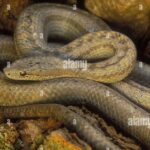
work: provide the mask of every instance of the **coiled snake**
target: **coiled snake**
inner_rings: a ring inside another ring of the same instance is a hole
[[[131,135],[143,143],[148,147],[150,147],[150,129],[146,126],[128,126],[128,118],[150,118],[149,113],[145,110],[141,108],[141,106],[149,110],[150,106],[149,101],[150,95],[150,91],[148,87],[142,86],[131,79],[137,78],[145,76],[149,80],[148,65],[142,64],[143,73],[141,73],[138,63],[135,66],[136,60],[136,48],[129,38],[117,32],[112,31],[103,21],[98,18],[78,9],[74,10],[70,7],[57,4],[36,4],[26,9],[20,16],[14,37],[15,46],[10,39],[2,37],[3,39],[0,44],[0,46],[5,47],[10,50],[3,52],[3,59],[17,60],[4,70],[5,75],[1,73],[0,80],[0,99],[1,111],[4,117],[8,117],[10,118],[47,116],[52,113],[57,119],[61,120],[66,124],[73,127],[82,137],[92,144],[95,149],[106,149],[107,145],[111,149],[121,149],[112,143],[104,136],[102,132],[93,128],[86,122],[65,107],[60,105],[54,105],[35,104],[38,103],[55,103],[68,105],[71,104],[83,104],[96,109],[105,116],[114,122],[118,126]],[[63,68],[63,61],[70,59],[75,61],[82,60],[87,60],[87,70],[77,69]],[[62,39],[67,42],[72,41],[68,44],[59,48],[59,46],[53,47],[53,48],[47,44],[48,39],[54,40],[58,39]],[[74,117],[79,121],[79,124],[74,126],[70,123]],[[140,92],[143,94],[141,98],[135,95]],[[130,77],[127,80],[120,81],[129,75],[131,73]],[[111,84],[105,85],[98,82],[109,83],[113,83]],[[86,124],[89,130],[83,129]],[[34,81],[18,81],[20,80],[36,80]],[[10,51],[15,47],[16,51]],[[10,41],[9,44],[5,41]],[[118,93],[116,89],[121,93],[123,94]],[[123,95],[121,94],[128,95],[128,97]],[[131,88],[133,92],[130,92]]]

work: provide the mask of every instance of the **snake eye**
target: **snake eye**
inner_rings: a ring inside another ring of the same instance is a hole
[[[25,76],[27,74],[25,73],[27,72],[24,71],[20,72],[20,74],[21,76]]]

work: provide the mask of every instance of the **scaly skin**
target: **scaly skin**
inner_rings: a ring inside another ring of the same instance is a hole
[[[4,35],[0,35],[0,61],[10,61],[12,62],[20,58],[22,56],[19,56],[16,50],[13,39],[11,36]],[[52,48],[52,49],[56,49],[61,47],[65,44],[62,43],[52,42],[47,44],[49,45],[48,46]]]
[[[52,52],[54,52],[52,48],[48,46],[47,41],[48,37],[49,38],[57,40],[60,39],[68,42],[80,37],[81,36],[87,33],[105,30],[110,30],[110,28],[99,18],[86,12],[79,9],[75,10],[71,7],[63,5],[57,4],[51,4],[45,3],[43,4],[36,4],[29,7],[23,11],[19,18],[15,34],[14,39],[16,46],[17,52],[22,55],[33,54],[35,55],[35,53],[40,54],[47,51]],[[42,36],[43,33],[43,38]]]
[[[4,69],[5,74],[8,78],[18,80],[44,80],[57,78],[68,77],[75,77],[93,80],[100,82],[106,83],[110,83],[122,80],[123,79],[128,76],[128,75],[132,70],[134,66],[136,59],[136,49],[134,45],[130,39],[124,35],[120,33],[112,31],[99,31],[101,32],[90,33],[85,35],[80,38],[73,41],[60,49],[58,53],[63,53],[63,55],[67,55],[71,58],[75,58],[83,60],[96,60],[102,58],[106,58],[109,56],[114,55],[107,60],[103,61],[99,61],[95,63],[88,62],[86,70],[78,69],[74,69],[64,68],[64,60],[68,59],[62,59],[60,55],[56,56],[51,55],[47,56],[38,56],[21,59],[15,62],[8,68]],[[109,38],[106,36],[110,36]]]
[[[150,111],[150,89],[135,82],[131,80],[127,79],[126,80],[118,82],[111,84],[111,88],[112,87],[117,90],[121,93],[125,95],[127,97],[132,101],[136,103],[141,106]]]
[[[1,111],[4,115],[4,117],[13,118],[20,118],[41,117],[47,117],[51,116],[61,122],[69,128],[74,129],[80,137],[81,137],[90,144],[91,144],[94,149],[96,150],[105,149],[108,147],[113,150],[121,150],[120,148],[111,142],[109,140],[104,134],[103,131],[96,129],[89,123],[83,118],[69,109],[64,106],[55,104],[48,104],[46,105],[42,104],[38,104],[36,105],[32,105],[16,107],[12,107],[10,108],[8,107],[0,109]],[[35,115],[32,114],[34,113]],[[20,112],[21,110],[21,114]]]
[[[132,42],[125,36],[116,32],[106,31],[91,33],[83,37],[79,38],[82,35],[89,32],[94,28],[95,31],[103,30],[105,29],[110,30],[106,25],[97,18],[90,15],[79,10],[75,11],[65,6],[59,5],[41,4],[43,5],[35,5],[30,7],[21,15],[15,35],[15,43],[18,55],[20,56],[28,55],[36,55],[35,57],[25,58],[17,61],[9,68],[5,69],[6,75],[10,78],[22,80],[28,79],[37,80],[42,80],[42,76],[38,75],[44,75],[43,79],[47,79],[52,77],[58,78],[60,74],[58,70],[51,72],[51,77],[50,77],[48,69],[60,69],[60,63],[62,63],[61,59],[66,58],[66,54],[73,57],[83,59],[106,58],[111,57],[111,58],[95,65],[90,62],[88,68],[90,71],[81,72],[79,76],[71,74],[73,70],[61,70],[67,74],[67,71],[73,76],[84,78],[87,76],[86,72],[90,72],[88,79],[101,79],[102,82],[114,82],[122,79],[127,76],[132,69],[134,65],[136,57],[135,48]],[[89,106],[94,107],[115,123],[118,126],[149,147],[150,145],[150,129],[145,126],[128,126],[128,119],[134,117],[144,118],[149,117],[149,113],[129,101],[129,100],[108,87],[99,83],[92,81],[83,79],[63,78],[37,82],[14,81],[6,79],[1,73],[0,86],[1,86],[0,91],[1,95],[0,98],[0,106],[17,106],[35,103],[44,103],[48,102],[50,103],[75,104],[80,104],[84,103]],[[39,116],[38,110],[42,109],[44,114],[48,111],[39,105],[35,105],[31,106],[12,108],[14,107],[4,108],[0,108],[7,114],[5,117],[11,114],[6,112],[11,109],[12,117],[18,117],[25,111],[30,113],[29,117]],[[60,49],[51,49],[45,41],[49,35],[52,37],[70,40],[78,39]],[[52,56],[36,56],[42,54],[52,54]],[[39,35],[40,33],[44,33],[44,37],[42,40]],[[40,71],[38,67],[46,69],[45,71]],[[19,109],[20,115],[14,110]],[[49,18],[53,23],[48,23]],[[75,14],[75,18],[71,16]],[[50,18],[46,16],[50,14]],[[101,38],[100,42],[97,38]],[[92,74],[97,72],[99,74]],[[54,19],[54,13],[56,19]],[[56,55],[61,57],[55,57]],[[97,69],[100,69],[99,73]],[[30,78],[30,72],[32,76]],[[58,113],[55,110],[54,113]],[[87,53],[88,49],[90,52]],[[92,69],[93,65],[95,68]]]
[[[142,85],[147,87],[150,88],[150,65],[146,64],[142,62],[137,62],[134,68],[134,69],[129,77],[131,80],[135,80],[134,81],[139,83],[142,84]]]
[[[0,103],[1,106],[16,106],[37,103],[50,103],[73,104],[80,104],[78,105],[84,104],[90,107],[96,108],[101,113],[105,116],[111,120],[118,126],[131,135],[149,147],[150,129],[146,126],[128,126],[128,118],[137,117],[145,118],[149,117],[149,113],[140,108],[129,101],[124,97],[115,91],[108,87],[104,85],[97,82],[92,81],[83,79],[68,78],[56,79],[46,81],[36,82],[25,82],[17,81],[19,82],[12,81],[6,80],[8,79],[1,78],[0,83],[1,86],[0,91],[1,94]],[[10,115],[14,115],[16,118],[18,115],[17,111],[14,108],[13,111],[10,111]],[[33,110],[31,106],[31,115],[28,117],[40,115],[35,113],[34,108]],[[22,114],[22,109],[20,109],[19,113]],[[47,112],[47,109],[44,109],[45,113]],[[29,107],[27,105],[26,109]],[[11,109],[11,107],[7,109]]]
[[[135,81],[127,81],[123,82],[118,82],[113,84],[113,86],[117,88],[118,90],[119,91],[128,96],[129,99],[137,103],[143,107],[149,110],[150,108],[149,104],[150,94],[149,89],[148,89],[145,87],[144,88],[140,85],[136,83],[133,82]],[[149,71],[150,69],[148,65],[141,62],[137,62],[133,72],[132,73],[130,77],[131,79],[136,81],[137,82],[139,81],[140,83],[145,85],[146,86],[150,85],[149,84]],[[14,53],[14,50],[10,49],[15,46],[13,46],[13,42],[11,38],[10,37],[2,36],[1,35],[0,47],[2,60],[5,59],[9,60],[13,60],[16,59],[16,53]],[[62,46],[64,46],[59,44],[53,43],[49,43],[49,46],[55,48]]]
[[[121,93],[133,102],[144,108],[149,111],[150,111],[150,67],[149,65],[142,62],[137,61],[137,62],[132,72],[128,78],[122,81],[111,84],[111,88],[112,86],[113,88]]]
[[[3,35],[0,35],[0,60],[3,61],[10,60],[8,61],[13,61],[17,59],[18,58],[17,53],[16,53],[14,44],[13,39],[12,37]]]
[[[128,37],[119,33],[111,31],[103,31],[94,33],[90,33],[85,35],[78,39],[57,50],[53,51],[50,47],[48,47],[47,41],[48,37],[56,38],[54,39],[60,38],[72,40],[76,38],[81,36],[82,34],[90,32],[91,28],[95,31],[109,29],[104,23],[97,18],[90,15],[80,10],[75,11],[71,8],[62,5],[46,4],[37,5],[39,4],[28,7],[20,16],[15,35],[15,41],[17,52],[22,55],[29,55],[34,54],[34,55],[46,52],[50,52],[53,54],[62,54],[58,56],[75,58],[79,59],[92,60],[103,58],[112,57],[105,61],[94,64],[89,62],[86,71],[83,71],[79,69],[64,69],[63,62],[65,60],[57,56],[57,58],[50,56],[44,56],[32,57],[16,62],[9,68],[4,69],[5,75],[9,78],[17,80],[43,80],[64,77],[75,77],[84,78],[106,83],[110,83],[122,80],[124,78],[131,72],[135,63],[136,57],[136,51],[134,45]],[[72,26],[71,31],[69,30],[68,26]],[[56,14],[60,12],[62,11],[61,15]],[[43,38],[40,37],[42,32]],[[61,21],[61,25],[60,27],[59,21]],[[81,19],[85,20],[80,22]],[[78,20],[78,23],[75,21]]]
[[[11,68],[6,68],[4,71],[7,77],[12,79],[19,80],[44,80],[62,77],[75,77],[84,78],[106,83],[110,83],[122,80],[124,78],[131,72],[135,63],[136,57],[136,49],[134,45],[130,39],[124,35],[116,32],[111,31],[110,29],[103,21],[96,17],[78,9],[73,11],[73,8],[62,5],[56,4],[36,4],[29,7],[20,15],[17,26],[15,34],[15,44],[18,54],[22,56],[37,55],[41,54],[46,53],[46,57],[39,56],[34,58],[32,56],[31,58],[15,62]],[[85,72],[79,69],[64,69],[63,65],[63,61],[68,59],[66,58],[77,59],[81,59],[89,61],[94,60],[100,59],[109,58],[108,60],[94,64],[89,62],[88,64],[88,68]],[[58,39],[62,39],[68,41],[74,41],[59,49],[55,49],[55,50],[48,46],[47,38]],[[56,59],[51,56],[52,55],[57,55]],[[51,54],[48,58],[47,54]],[[97,33],[88,33],[90,32],[95,32]],[[109,30],[109,31],[102,31],[103,30]],[[102,32],[96,32],[101,30]],[[85,34],[85,36],[81,36]]]
[[[150,110],[150,102],[149,104],[150,94],[149,89],[145,87],[144,88],[140,85],[136,83],[133,81],[126,80],[126,81],[119,82],[112,84],[115,89],[119,89],[117,90],[125,95],[127,95],[128,98],[133,101],[145,108],[149,110]],[[148,65],[143,63],[141,65],[140,63],[142,62],[137,62],[133,72],[130,77],[131,78],[137,81],[139,81],[145,84],[149,85],[149,70],[150,70]],[[1,55],[2,59],[12,60],[16,59],[16,53],[12,51],[15,51],[11,49],[15,46],[13,46],[13,42],[11,38],[10,37],[2,36],[1,37],[1,46],[0,44]],[[63,43],[62,45],[57,43],[49,43],[49,47],[55,48],[63,46]],[[141,80],[145,79],[145,81],[144,82]],[[139,78],[138,80],[136,79]]]

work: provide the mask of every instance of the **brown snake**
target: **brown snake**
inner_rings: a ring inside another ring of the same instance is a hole
[[[4,114],[5,118],[7,116],[11,118],[18,117],[39,116],[38,111],[42,110],[44,106],[36,103],[47,103],[74,104],[84,104],[90,107],[95,108],[101,113],[114,122],[118,126],[131,135],[143,143],[148,147],[150,147],[150,129],[145,126],[128,126],[128,119],[133,117],[146,118],[150,117],[148,112],[136,105],[114,90],[107,86],[95,81],[110,83],[122,80],[124,78],[131,72],[134,66],[136,58],[136,53],[134,44],[126,36],[116,32],[111,31],[107,25],[98,18],[91,15],[80,10],[73,11],[72,8],[66,6],[53,4],[37,4],[26,9],[21,15],[19,19],[15,34],[15,46],[17,51],[18,57],[25,57],[14,62],[11,66],[4,69],[5,74],[8,78],[1,74],[0,79],[0,106],[18,106],[16,107],[2,107],[1,110]],[[132,84],[141,92],[144,90],[144,105],[139,99],[131,98],[131,100],[144,106],[147,107],[149,95],[149,88],[138,86],[128,80],[115,83],[110,85],[122,92],[129,93],[124,89],[128,89]],[[80,69],[64,69],[62,65],[63,61],[69,58],[76,60],[84,59],[88,61],[88,65],[87,70],[84,71]],[[74,41],[60,48],[50,48],[47,43],[49,37],[51,40],[61,39],[65,39],[66,42],[74,40]],[[7,79],[9,78],[19,80],[39,80],[52,79],[54,80],[40,81],[18,81]],[[104,148],[104,145],[97,145],[95,149]],[[116,149],[115,145],[109,143],[109,147]],[[131,76],[136,75],[136,69],[134,70]],[[22,105],[26,105],[28,104],[35,104],[31,106],[19,106]],[[62,117],[60,112],[60,116],[55,118],[59,119]],[[96,80],[91,82],[89,79]],[[110,30],[108,31],[99,31],[101,30]],[[8,58],[13,55],[7,55]],[[48,109],[44,109],[43,111],[48,111]],[[85,34],[92,31],[93,33]],[[92,136],[93,132],[89,132]],[[102,140],[107,140],[101,137]],[[136,97],[133,95],[129,94],[133,97]],[[102,61],[99,59],[105,59]],[[41,90],[43,94],[41,95]],[[85,36],[81,35],[86,34]]]

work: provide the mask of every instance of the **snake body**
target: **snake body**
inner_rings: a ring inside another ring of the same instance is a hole
[[[146,87],[139,84],[138,83],[128,79],[125,80],[120,82],[115,83],[111,85],[112,87],[120,92],[134,102],[148,110],[150,110],[150,89]]]
[[[10,81],[2,79],[0,84],[2,87],[0,93],[2,94],[1,99],[0,105],[7,106],[15,106],[39,103],[59,103],[68,105],[71,104],[80,104],[78,105],[84,104],[90,107],[96,108],[100,112],[104,114],[105,116],[109,118],[118,126],[118,125],[127,132],[131,134],[136,138],[144,143],[149,146],[149,141],[150,131],[147,126],[128,126],[128,118],[137,117],[148,118],[150,114],[133,104],[124,97],[115,91],[104,85],[97,82],[81,79],[65,78],[63,79],[56,79],[47,81],[37,82],[32,83],[32,82],[23,83],[19,81],[18,82]],[[41,91],[43,91],[43,95],[39,95]],[[110,92],[108,97],[107,92]],[[36,115],[33,111],[34,117]],[[5,91],[9,91],[9,95],[7,92]],[[6,100],[7,97],[7,102]]]
[[[76,77],[94,80],[96,81],[110,83],[122,80],[124,78],[131,72],[135,63],[136,57],[136,52],[135,47],[128,38],[121,34],[116,32],[110,31],[99,31],[101,32],[91,33],[87,34],[76,40],[61,48],[60,49],[61,52],[66,53],[63,55],[68,55],[72,58],[77,58],[83,60],[93,59],[95,56],[97,60],[98,59],[106,57],[107,59],[107,55],[112,55],[113,53],[116,54],[109,59],[101,62],[93,63],[88,62],[86,71],[79,69],[74,69],[64,68],[64,64],[63,61],[65,60],[60,57],[52,56],[38,56],[26,58],[19,60],[12,64],[10,68],[3,69],[5,73],[10,79],[23,80],[41,80],[57,78],[62,77]],[[111,37],[109,38],[105,37],[109,33]],[[91,40],[90,44],[88,40]],[[108,44],[109,42],[109,46],[107,46]]]
[[[150,88],[150,66],[147,64],[141,62],[137,62],[132,73],[130,77],[130,79],[135,81],[136,82],[137,82],[142,85],[147,87]]]
[[[30,54],[35,55],[36,53],[39,54],[43,54],[44,50],[46,52],[53,52],[54,50],[50,47],[47,44],[48,39],[56,40],[60,39],[69,42],[80,37],[81,36],[87,33],[105,30],[110,30],[110,28],[101,20],[99,18],[79,9],[75,10],[74,11],[72,7],[64,6],[66,5],[54,4],[50,4],[47,3],[43,4],[39,4],[33,5],[24,10],[21,14],[18,21],[14,38],[15,43],[18,54],[25,55]]]
[[[39,110],[47,106],[40,105],[35,103],[49,103],[72,104],[84,104],[90,107],[95,108],[101,113],[114,122],[118,126],[131,135],[143,143],[148,147],[150,147],[150,129],[145,126],[128,126],[128,119],[133,117],[142,118],[148,118],[150,117],[148,112],[136,105],[114,90],[107,86],[98,82],[110,83],[119,81],[128,76],[134,66],[136,58],[135,46],[126,36],[116,32],[110,31],[110,28],[97,18],[84,12],[79,10],[75,11],[66,6],[53,4],[38,4],[27,8],[21,15],[17,27],[15,35],[15,46],[18,57],[26,57],[14,62],[11,66],[4,69],[5,75],[9,78],[6,78],[1,72],[0,79],[0,105],[3,106],[1,109],[5,116],[16,117],[39,116],[38,110]],[[69,69],[65,70],[62,67],[62,61],[69,58],[74,60],[83,59],[88,59],[88,69],[84,71],[77,69],[73,70]],[[67,42],[74,39],[74,41],[60,48],[50,48],[47,43],[48,38],[54,39],[65,39]],[[111,84],[116,88],[118,83],[122,85],[126,83],[131,84],[125,81]],[[18,80],[44,80],[47,79],[52,79],[54,80],[40,81],[15,81]],[[62,119],[63,114],[60,113],[57,119]],[[144,93],[144,98],[150,93]],[[34,104],[30,106],[20,106],[23,105],[27,105],[29,104]],[[139,87],[141,93],[144,88]],[[133,75],[137,72],[136,67]],[[143,101],[147,103],[148,103],[148,99]],[[101,59],[106,59],[101,62],[99,60]],[[129,86],[124,86],[124,88],[129,88]],[[49,109],[44,109],[46,113]],[[42,32],[43,37],[39,36]],[[85,36],[81,37],[83,34],[87,34]],[[134,101],[139,101],[135,99],[131,99]],[[98,136],[91,133],[90,134],[94,136]],[[96,58],[96,62],[92,61]],[[94,33],[87,33],[92,31]],[[58,112],[53,111],[54,114]],[[19,115],[18,111],[21,112]],[[143,102],[138,102],[142,104]]]
[[[133,68],[135,61],[136,53],[134,44],[125,36],[113,31],[110,33],[107,31],[92,33],[87,34],[78,39],[74,40],[76,38],[86,33],[91,32],[103,30],[109,30],[105,24],[97,18],[90,15],[79,10],[75,11],[71,8],[60,5],[46,4],[40,5],[35,5],[26,9],[20,16],[16,30],[15,37],[16,51],[21,55],[36,55],[42,53],[46,53],[46,56],[42,57],[32,57],[27,60],[25,58],[25,64],[23,60],[15,62],[11,67],[11,69],[8,68],[4,70],[5,74],[12,79],[21,80],[40,80],[51,79],[61,77],[77,77],[95,80],[101,82],[105,82],[109,83],[119,81],[126,77],[130,73]],[[65,70],[63,67],[63,61],[68,58],[85,60],[89,61],[86,71],[67,69]],[[47,43],[48,38],[64,39],[67,41],[74,41],[59,49],[55,50],[49,47]],[[111,56],[115,53],[116,55],[107,60],[102,62],[93,63],[89,63],[94,59],[103,59]],[[56,54],[61,57],[51,56]],[[51,55],[48,57],[47,55],[48,51]],[[41,33],[44,36],[41,39]],[[57,15],[61,12],[61,15]],[[108,38],[109,34],[111,36]],[[28,66],[23,66],[26,64]],[[78,23],[75,21],[78,20]]]
[[[101,149],[105,149],[109,146],[110,149],[119,150],[121,149],[110,141],[104,134],[103,131],[96,129],[89,123],[83,118],[75,113],[64,106],[55,104],[49,104],[45,105],[39,104],[37,105],[31,105],[18,107],[4,108],[4,107],[0,110],[2,111],[3,110],[4,117],[14,118],[29,118],[38,117],[47,117],[52,116],[56,119],[61,122],[69,128],[74,129],[78,134],[80,136],[91,145],[94,149],[98,150]],[[33,111],[36,115],[34,117],[33,115]],[[75,119],[75,124],[74,122]],[[21,114],[20,112],[21,110]]]
[[[16,51],[14,50],[15,48],[13,40],[13,38],[8,36],[2,35],[0,35],[0,60],[3,61],[9,60],[12,61],[16,60],[18,57]]]

